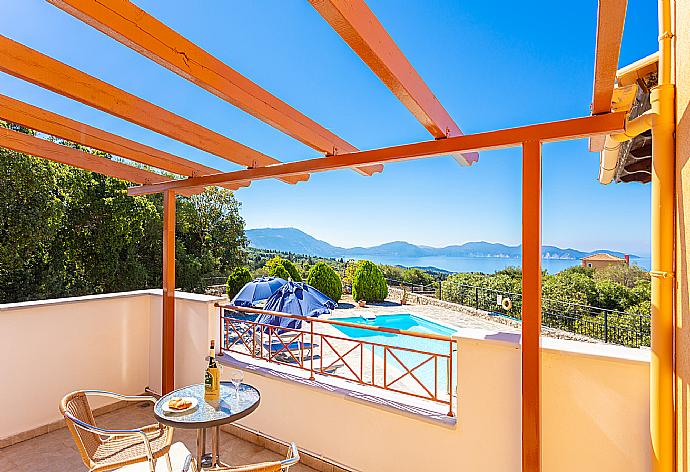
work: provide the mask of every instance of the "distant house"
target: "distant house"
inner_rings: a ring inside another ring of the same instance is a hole
[[[596,269],[606,267],[612,265],[629,265],[630,261],[630,256],[625,254],[624,258],[617,257],[606,253],[597,253],[581,258],[582,267],[587,267]]]

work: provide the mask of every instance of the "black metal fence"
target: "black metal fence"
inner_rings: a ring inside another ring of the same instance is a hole
[[[651,320],[650,315],[632,313],[606,309],[561,300],[542,298],[542,325],[601,340],[607,343],[616,344],[632,347],[650,346]],[[411,293],[424,295],[482,310],[497,315],[521,321],[522,294],[507,291],[447,282],[439,282],[433,285],[412,284],[394,279],[387,279],[389,286],[404,288]]]

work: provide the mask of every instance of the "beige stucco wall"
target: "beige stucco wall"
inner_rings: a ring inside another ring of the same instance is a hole
[[[690,244],[690,0],[675,0],[675,42],[676,46],[675,61],[676,93],[676,193],[677,197],[676,240],[676,362],[677,384],[676,394],[677,412],[677,471],[690,472],[690,446],[689,442],[690,418],[690,278],[689,272]]]
[[[223,299],[219,297],[176,292],[175,326],[175,388],[202,382],[208,352],[210,338],[219,341],[219,320],[214,302]],[[150,376],[149,385],[152,391],[161,393],[162,311],[162,296],[150,297],[150,356],[148,361]]]
[[[0,440],[60,420],[59,401],[66,393],[79,389],[100,389],[126,394],[140,394],[148,387],[158,392],[160,387],[161,305],[161,290],[151,290],[0,305],[0,405],[12,405],[0,413]],[[210,318],[215,312],[212,304],[219,298],[176,292],[176,374],[178,386],[199,381],[203,371],[208,339],[219,331],[217,326],[209,326]],[[92,407],[104,406],[105,401],[93,401]]]
[[[137,292],[121,296],[111,295],[5,305],[0,306],[0,404],[4,405],[0,423],[0,439],[53,422],[61,418],[58,408],[61,398],[68,392],[79,389],[102,389],[128,394],[140,394],[148,384],[149,328],[149,293]],[[94,408],[104,404],[94,401]]]
[[[258,386],[262,393],[262,407],[241,422],[246,426],[286,441],[294,441],[305,449],[362,471],[411,471],[430,470],[519,471],[521,458],[520,399],[520,349],[516,335],[464,331],[459,339],[458,386],[459,405],[457,426],[451,427],[437,424],[397,412],[335,392],[313,388],[250,370],[245,373],[245,380]],[[544,340],[546,349],[543,358],[543,470],[564,472],[588,470],[625,471],[647,471],[650,465],[648,449],[648,351],[603,347],[570,341]]]
[[[296,441],[302,448],[363,471],[475,470],[492,471],[518,470],[520,461],[520,360],[519,335],[465,329],[459,338],[458,379],[458,418],[455,426],[434,422],[409,413],[403,414],[348,395],[248,371],[245,378],[262,391],[261,407],[244,421],[244,425],[285,441]],[[0,439],[59,420],[58,402],[65,393],[80,388],[99,388],[133,395],[160,385],[160,291],[138,292],[0,306],[0,392],[2,403],[13,405],[4,411],[0,423]],[[543,462],[545,471],[603,470],[632,472],[649,470],[649,457],[647,448],[649,351],[543,338]],[[200,382],[209,338],[218,339],[218,311],[213,305],[215,298],[178,292],[176,306],[176,386]],[[26,366],[33,366],[37,375],[31,375]]]

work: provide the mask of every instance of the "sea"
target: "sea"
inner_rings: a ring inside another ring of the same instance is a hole
[[[405,257],[389,255],[378,256],[370,255],[351,255],[347,258],[356,259],[368,259],[379,264],[396,265],[407,267],[436,268],[451,272],[478,272],[490,274],[508,267],[521,267],[521,258],[485,257],[452,257],[442,256],[416,257]],[[542,268],[550,274],[554,274],[573,266],[581,265],[580,259],[558,259],[542,258]],[[631,265],[637,265],[649,272],[651,265],[651,257],[631,258]]]

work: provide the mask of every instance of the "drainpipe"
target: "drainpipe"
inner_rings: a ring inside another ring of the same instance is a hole
[[[650,386],[650,427],[652,472],[672,472],[675,464],[674,359],[673,337],[674,333],[674,268],[675,164],[675,120],[674,109],[675,93],[672,75],[672,49],[671,0],[659,0],[659,52],[658,85],[651,90],[651,108],[655,115],[652,131],[652,238],[651,304],[652,308]]]

